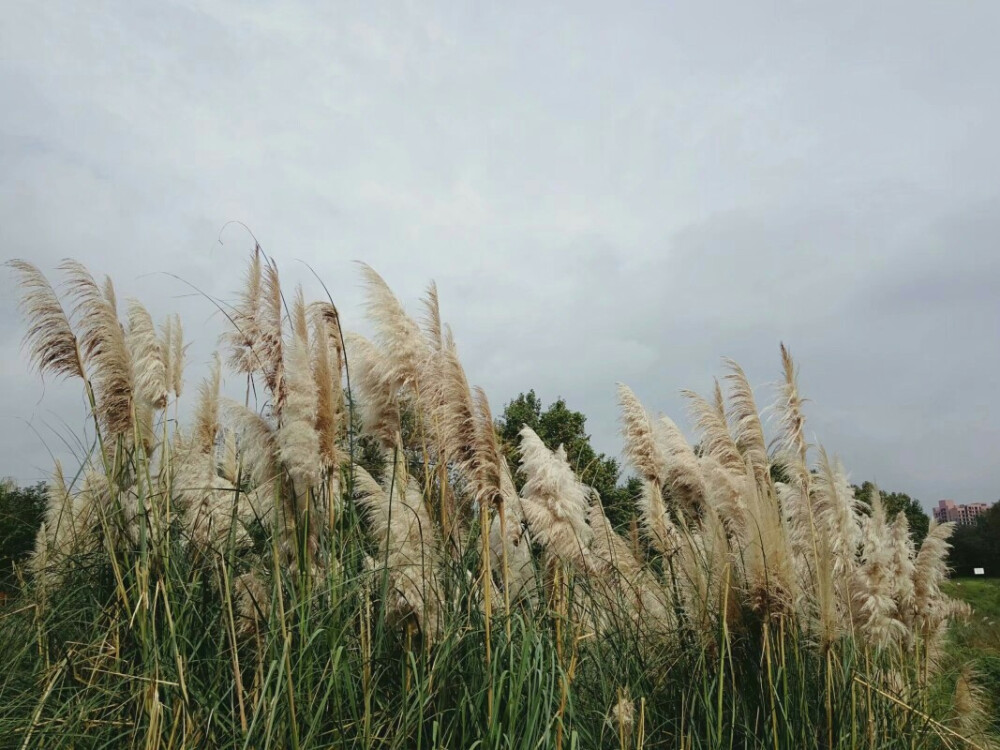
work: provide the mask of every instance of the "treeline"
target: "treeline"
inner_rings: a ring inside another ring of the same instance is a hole
[[[33,549],[37,532],[44,518],[46,501],[45,485],[41,483],[28,487],[20,487],[10,480],[5,480],[0,483],[0,597],[13,593],[18,588],[17,567],[24,562]]]
[[[951,539],[952,548],[949,557],[949,564],[955,576],[972,576],[975,568],[984,568],[986,577],[1000,577],[1000,503],[996,503],[986,513],[979,517],[975,525],[957,527]]]

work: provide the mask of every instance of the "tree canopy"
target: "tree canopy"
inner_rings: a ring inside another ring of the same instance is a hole
[[[12,591],[16,589],[16,580],[15,565],[21,565],[33,549],[36,535],[44,517],[46,502],[46,490],[43,482],[29,487],[19,487],[8,479],[0,483],[0,591]]]
[[[987,576],[1000,578],[1000,503],[996,503],[977,519],[977,524],[957,527],[951,539],[952,547],[949,554],[949,565],[957,576],[972,576],[974,568],[984,568]]]

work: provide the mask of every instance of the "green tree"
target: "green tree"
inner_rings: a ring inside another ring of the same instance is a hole
[[[898,512],[903,512],[907,519],[911,536],[914,542],[918,547],[926,536],[928,531],[930,519],[918,501],[911,498],[908,494],[899,492],[886,492],[880,489],[887,519],[892,522]],[[860,486],[853,486],[856,499],[870,508],[871,504],[871,495],[876,486],[871,481],[866,481]]]
[[[508,461],[513,468],[518,465],[519,432],[526,425],[536,432],[548,448],[555,450],[560,444],[565,447],[568,461],[583,482],[591,486],[599,493],[609,518],[616,526],[627,522],[634,512],[636,501],[641,491],[641,482],[633,477],[620,486],[621,468],[617,460],[595,450],[585,429],[586,417],[582,412],[571,410],[563,398],[559,398],[544,409],[541,401],[533,390],[520,394],[505,406],[502,415],[496,420],[496,428]],[[519,491],[524,481],[523,476],[516,472],[514,480]]]
[[[43,482],[31,487],[19,487],[9,480],[4,480],[0,485],[0,591],[13,592],[18,584],[14,566],[23,564],[34,547],[36,535],[44,517],[46,502],[46,488]]]
[[[949,553],[949,565],[957,576],[972,576],[974,568],[984,568],[987,576],[1000,578],[1000,503],[996,503],[984,514],[979,517],[974,525],[956,527],[951,539],[951,549]]]

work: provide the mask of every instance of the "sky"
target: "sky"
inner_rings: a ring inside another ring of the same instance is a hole
[[[495,3],[15,2],[5,4],[0,40],[0,257],[30,259],[57,280],[59,259],[70,256],[116,281],[119,299],[138,296],[157,317],[181,312],[190,344],[188,392],[203,375],[224,322],[209,299],[232,300],[253,242],[242,221],[277,262],[288,285],[300,281],[313,298],[322,293],[306,264],[316,270],[338,302],[346,328],[365,331],[357,259],[373,265],[415,314],[426,283],[435,280],[471,381],[486,388],[495,411],[530,387],[547,403],[560,396],[585,415],[597,449],[620,455],[615,383],[627,382],[649,407],[685,424],[684,388],[708,393],[727,356],[743,364],[764,405],[773,399],[783,341],[795,355],[807,404],[807,437],[841,457],[853,480],[909,493],[929,507],[941,498],[992,502],[1000,497],[998,374],[1000,367],[1000,143],[997,137],[1000,4],[928,2]],[[86,415],[79,383],[42,380],[27,365],[13,275],[0,271],[0,473],[27,482],[46,478],[53,458],[76,454]]]

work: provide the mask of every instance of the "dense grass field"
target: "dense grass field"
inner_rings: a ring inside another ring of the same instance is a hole
[[[981,620],[987,631],[991,627],[1000,627],[1000,578],[970,577],[966,578],[953,578],[943,584],[942,588],[952,596],[962,599],[972,605],[978,615],[977,620]],[[994,635],[1000,634],[1000,631],[994,630]],[[994,645],[1000,645],[1000,641],[994,641]]]
[[[1000,736],[1000,578],[956,578],[945,583],[942,588],[950,595],[973,606],[973,614],[967,621],[958,623],[953,627],[950,637],[950,651],[957,660],[971,661],[979,676],[979,682],[983,689],[984,696],[989,703],[989,711],[995,732]]]

